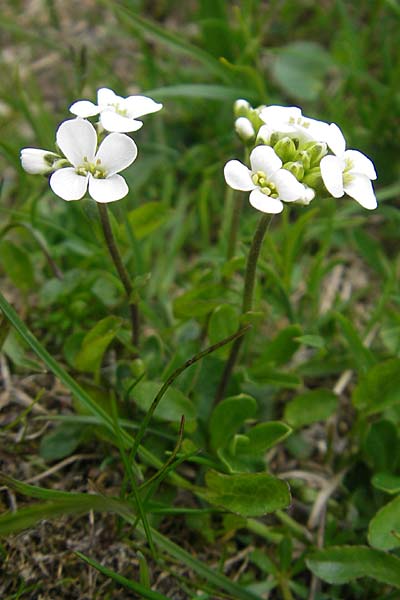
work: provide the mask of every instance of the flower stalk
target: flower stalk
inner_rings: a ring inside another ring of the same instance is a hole
[[[140,326],[139,321],[139,312],[137,304],[133,302],[131,298],[133,289],[129,276],[124,265],[114,237],[108,213],[107,204],[97,203],[101,223],[105,239],[108,249],[126,293],[128,299],[131,318],[132,332],[132,342],[137,347],[139,343],[139,330]]]
[[[255,232],[249,252],[246,267],[241,313],[242,317],[252,309],[256,270],[259,256],[264,238],[273,217],[268,214],[262,214]],[[243,339],[243,336],[237,338],[232,345],[231,350],[222,375],[215,397],[215,404],[219,403],[223,398],[239,354]]]

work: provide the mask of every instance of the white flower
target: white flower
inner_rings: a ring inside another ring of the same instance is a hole
[[[329,155],[324,157],[320,162],[321,175],[325,186],[332,196],[336,198],[342,197],[346,193],[358,202],[363,207],[371,210],[377,208],[377,202],[371,181],[377,178],[376,172],[372,161],[359,151],[353,150],[345,150],[346,146],[345,139],[340,129],[336,124],[332,123],[329,130],[328,144],[335,155]]]
[[[20,158],[22,166],[24,170],[31,174],[45,174],[50,172],[54,163],[60,158],[58,155],[49,151],[35,148],[25,148],[21,150]]]
[[[97,93],[97,105],[87,100],[78,101],[71,105],[70,111],[77,116],[84,118],[100,114],[100,123],[106,131],[115,132],[132,132],[141,128],[143,123],[136,118],[159,111],[163,105],[145,96],[135,95],[124,98],[117,95],[110,89],[106,88],[100,88]]]
[[[58,169],[51,176],[49,182],[54,193],[66,201],[82,199],[88,189],[90,196],[98,202],[105,203],[121,199],[129,192],[128,187],[123,177],[116,173],[128,167],[135,159],[137,155],[137,148],[132,139],[122,133],[112,133],[106,136],[96,152],[97,144],[97,134],[95,129],[89,121],[77,118],[63,122],[57,130],[56,141],[58,146],[72,166]]]
[[[262,109],[260,113],[260,118],[267,126],[260,129],[259,136],[266,140],[270,137],[272,133],[280,133],[292,137],[296,137],[305,142],[310,141],[326,141],[329,130],[329,125],[324,122],[306,117],[302,113],[301,109],[297,107],[286,107],[271,105]]]
[[[255,131],[253,126],[251,122],[248,118],[244,117],[240,117],[235,120],[235,129],[238,135],[243,141],[247,141],[253,139],[255,136]]]
[[[250,191],[249,201],[253,207],[263,212],[275,214],[280,213],[283,209],[282,201],[287,202],[293,202],[303,199],[307,194],[305,186],[300,183],[292,173],[282,168],[282,162],[271,146],[259,145],[251,153],[250,158],[251,170],[237,160],[231,160],[225,165],[224,174],[227,184],[235,190]]]

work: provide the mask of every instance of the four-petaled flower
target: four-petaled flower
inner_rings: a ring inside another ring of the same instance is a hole
[[[371,180],[375,180],[377,176],[372,161],[359,151],[353,150],[345,150],[346,146],[345,139],[338,125],[331,123],[329,132],[328,145],[335,154],[326,156],[321,161],[320,166],[322,178],[325,186],[332,196],[336,198],[342,197],[346,193],[358,202],[363,207],[371,210],[377,208],[377,203]]]
[[[88,189],[90,196],[98,202],[103,203],[115,201],[124,197],[129,191],[124,178],[117,173],[128,167],[135,159],[137,155],[137,148],[132,139],[122,133],[112,133],[106,136],[96,152],[97,144],[97,134],[95,129],[89,121],[80,118],[64,121],[57,130],[56,141],[58,146],[72,166],[64,167],[57,170],[51,175],[49,182],[54,193],[66,201],[82,199]]]
[[[236,190],[251,192],[249,199],[251,205],[262,212],[274,214],[280,213],[283,209],[282,201],[287,202],[302,201],[310,193],[306,187],[298,181],[294,175],[287,170],[282,168],[282,161],[276,154],[272,147],[265,145],[259,145],[251,153],[250,158],[251,170],[237,160],[231,160],[225,165],[224,172],[225,179],[229,186]]]
[[[97,105],[87,100],[78,101],[71,105],[69,110],[76,116],[84,118],[94,116],[99,114],[100,123],[106,131],[115,132],[131,132],[136,131],[142,127],[143,123],[136,118],[159,111],[164,106],[148,97],[140,95],[135,95],[124,98],[117,95],[110,89],[106,88],[100,88],[97,93]]]
[[[260,128],[259,135],[259,139],[268,140],[273,133],[283,134],[290,137],[298,138],[300,142],[316,141],[325,142],[328,135],[329,127],[327,123],[304,116],[299,107],[286,107],[271,105],[262,109],[259,115],[261,120],[266,124]]]

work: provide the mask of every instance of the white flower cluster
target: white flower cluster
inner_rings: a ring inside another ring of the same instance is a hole
[[[237,160],[231,160],[225,165],[224,172],[226,183],[235,190],[250,191],[250,204],[260,211],[273,214],[282,212],[285,202],[294,202],[302,204],[309,204],[317,193],[321,194],[328,193],[337,199],[346,194],[354,199],[364,208],[373,209],[377,206],[376,198],[371,181],[377,178],[373,162],[358,150],[346,150],[346,143],[343,134],[335,123],[330,124],[306,117],[298,107],[264,106],[252,108],[246,100],[238,100],[235,104],[235,130],[246,145],[253,148],[250,154],[250,168]]]
[[[161,110],[162,105],[145,96],[131,96],[124,98],[117,96],[111,89],[101,88],[97,94],[97,105],[87,100],[75,102],[70,108],[70,112],[77,117],[62,122],[56,133],[56,142],[59,153],[33,148],[24,148],[21,152],[21,162],[24,169],[30,174],[50,174],[49,183],[54,193],[66,201],[82,199],[86,192],[97,202],[104,203],[115,201],[124,197],[129,192],[125,179],[118,173],[132,164],[137,157],[137,145],[126,133],[138,130],[144,124],[137,118]],[[86,118],[99,114],[99,121],[95,128]]]

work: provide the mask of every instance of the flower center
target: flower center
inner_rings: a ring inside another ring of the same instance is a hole
[[[308,129],[310,126],[310,122],[300,117],[294,118],[296,117],[290,117],[289,120],[289,124],[301,127],[305,129]]]
[[[128,116],[128,112],[126,109],[122,108],[120,104],[116,102],[108,105],[113,108],[115,112],[121,116],[127,117]]]
[[[259,187],[260,191],[266,195],[274,198],[278,198],[278,194],[276,186],[273,182],[269,180],[266,174],[262,171],[253,172],[251,177],[254,184]]]
[[[354,178],[352,173],[350,172],[353,167],[353,162],[350,158],[346,158],[345,160],[345,164],[343,172],[343,183],[345,184],[349,184]]]
[[[101,165],[101,159],[98,158],[93,162],[88,161],[86,155],[83,159],[83,163],[78,167],[76,169],[76,174],[84,176],[91,174],[94,178],[103,179],[107,178],[107,173],[105,169]]]

